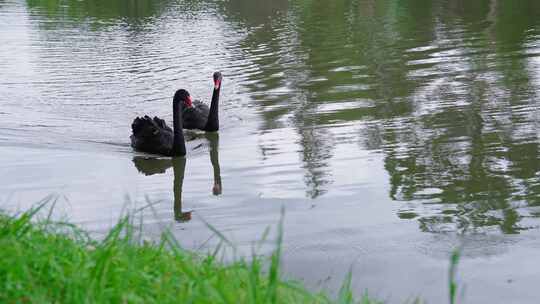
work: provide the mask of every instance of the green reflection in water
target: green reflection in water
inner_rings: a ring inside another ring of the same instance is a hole
[[[398,213],[399,218],[417,220],[421,230],[429,232],[460,231],[468,229],[497,229],[507,234],[538,226],[532,219],[539,217],[540,195],[537,94],[540,90],[540,18],[540,2],[535,0],[507,1],[498,0],[458,1],[402,0],[268,1],[231,0],[223,2],[200,2],[212,5],[226,22],[250,29],[236,46],[257,69],[243,72],[244,86],[261,117],[263,133],[283,128],[296,137],[307,197],[315,199],[329,192],[334,182],[332,164],[341,155],[335,154],[338,146],[354,143],[362,149],[382,155],[389,178],[389,196],[395,201],[406,201]],[[140,20],[161,14],[166,6],[166,1],[50,1],[28,0],[28,7],[38,8],[51,15],[66,15],[81,19],[85,17]],[[260,143],[261,154],[270,158],[273,147]]]
[[[540,205],[540,191],[537,119],[537,94],[540,83],[538,56],[540,4],[536,1],[384,1],[339,1],[295,1],[282,13],[272,12],[273,18],[249,34],[240,46],[252,55],[261,72],[248,77],[254,98],[262,108],[263,130],[290,126],[299,137],[308,196],[314,198],[325,193],[332,182],[332,172],[328,168],[336,146],[349,141],[357,141],[361,147],[384,155],[386,169],[390,176],[390,197],[396,200],[420,202],[406,205],[399,213],[401,218],[417,218],[423,231],[436,232],[497,227],[506,234],[538,226],[523,219],[539,217],[535,207]],[[333,134],[341,132],[339,140]]]
[[[44,13],[50,17],[61,18],[68,17],[77,20],[83,20],[87,18],[93,18],[100,21],[121,19],[128,22],[139,23],[147,18],[156,16],[162,13],[166,5],[170,1],[162,0],[92,0],[88,1],[70,0],[26,0],[28,7],[39,10],[40,13]]]

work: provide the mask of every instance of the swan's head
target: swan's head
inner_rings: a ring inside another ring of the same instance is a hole
[[[222,79],[222,75],[221,72],[216,72],[213,74],[214,86],[214,87],[216,90],[220,88]]]
[[[184,89],[180,89],[176,91],[174,98],[174,102],[183,102],[183,105],[186,107],[192,107],[192,100],[190,95],[188,91]]]

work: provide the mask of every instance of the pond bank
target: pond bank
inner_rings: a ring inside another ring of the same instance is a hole
[[[15,303],[23,302],[40,303],[221,303],[379,303],[364,296],[356,301],[353,297],[347,279],[336,301],[321,293],[317,294],[309,292],[300,284],[280,279],[280,261],[281,247],[279,243],[268,262],[262,258],[253,258],[248,261],[240,259],[233,263],[221,264],[219,247],[213,254],[199,255],[182,249],[171,233],[164,232],[159,242],[153,243],[143,242],[129,217],[125,217],[100,241],[92,240],[86,232],[71,224],[31,219],[42,207],[37,207],[16,217],[0,214],[0,260],[0,283],[0,302]]]

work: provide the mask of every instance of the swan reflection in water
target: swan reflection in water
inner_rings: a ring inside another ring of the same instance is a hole
[[[164,173],[171,167],[173,168],[174,178],[173,182],[174,204],[174,217],[177,222],[186,222],[191,220],[191,211],[185,212],[182,211],[182,190],[185,173],[186,161],[186,157],[159,158],[144,156],[137,156],[133,158],[133,163],[139,172],[147,176]],[[213,177],[214,182],[212,188],[213,195],[220,195],[222,192],[222,185],[220,171],[218,150],[219,142],[219,133],[207,133],[203,136],[208,140],[210,148],[210,158],[213,169]]]

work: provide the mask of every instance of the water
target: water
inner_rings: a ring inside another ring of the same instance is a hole
[[[352,264],[356,292],[365,290],[394,304],[419,295],[433,303],[445,302],[449,251],[461,244],[464,258],[460,266],[461,281],[466,283],[466,303],[536,303],[540,240],[539,110],[537,104],[540,87],[540,3],[534,0],[510,1],[345,0],[327,1],[143,1],[112,0],[80,1],[2,0],[0,6],[0,197],[3,209],[21,210],[52,193],[58,195],[57,213],[99,234],[112,225],[125,206],[142,206],[152,201],[143,218],[150,236],[169,226],[187,248],[206,250],[217,243],[200,218],[215,226],[247,253],[266,227],[277,224],[282,206],[286,208],[284,258],[286,275],[304,280],[310,287],[335,291]],[[132,151],[129,146],[130,124],[136,115],[157,115],[171,122],[170,103],[175,89],[187,88],[195,98],[210,101],[212,72],[218,70],[224,73],[219,136],[195,133],[185,162],[157,159]]]

